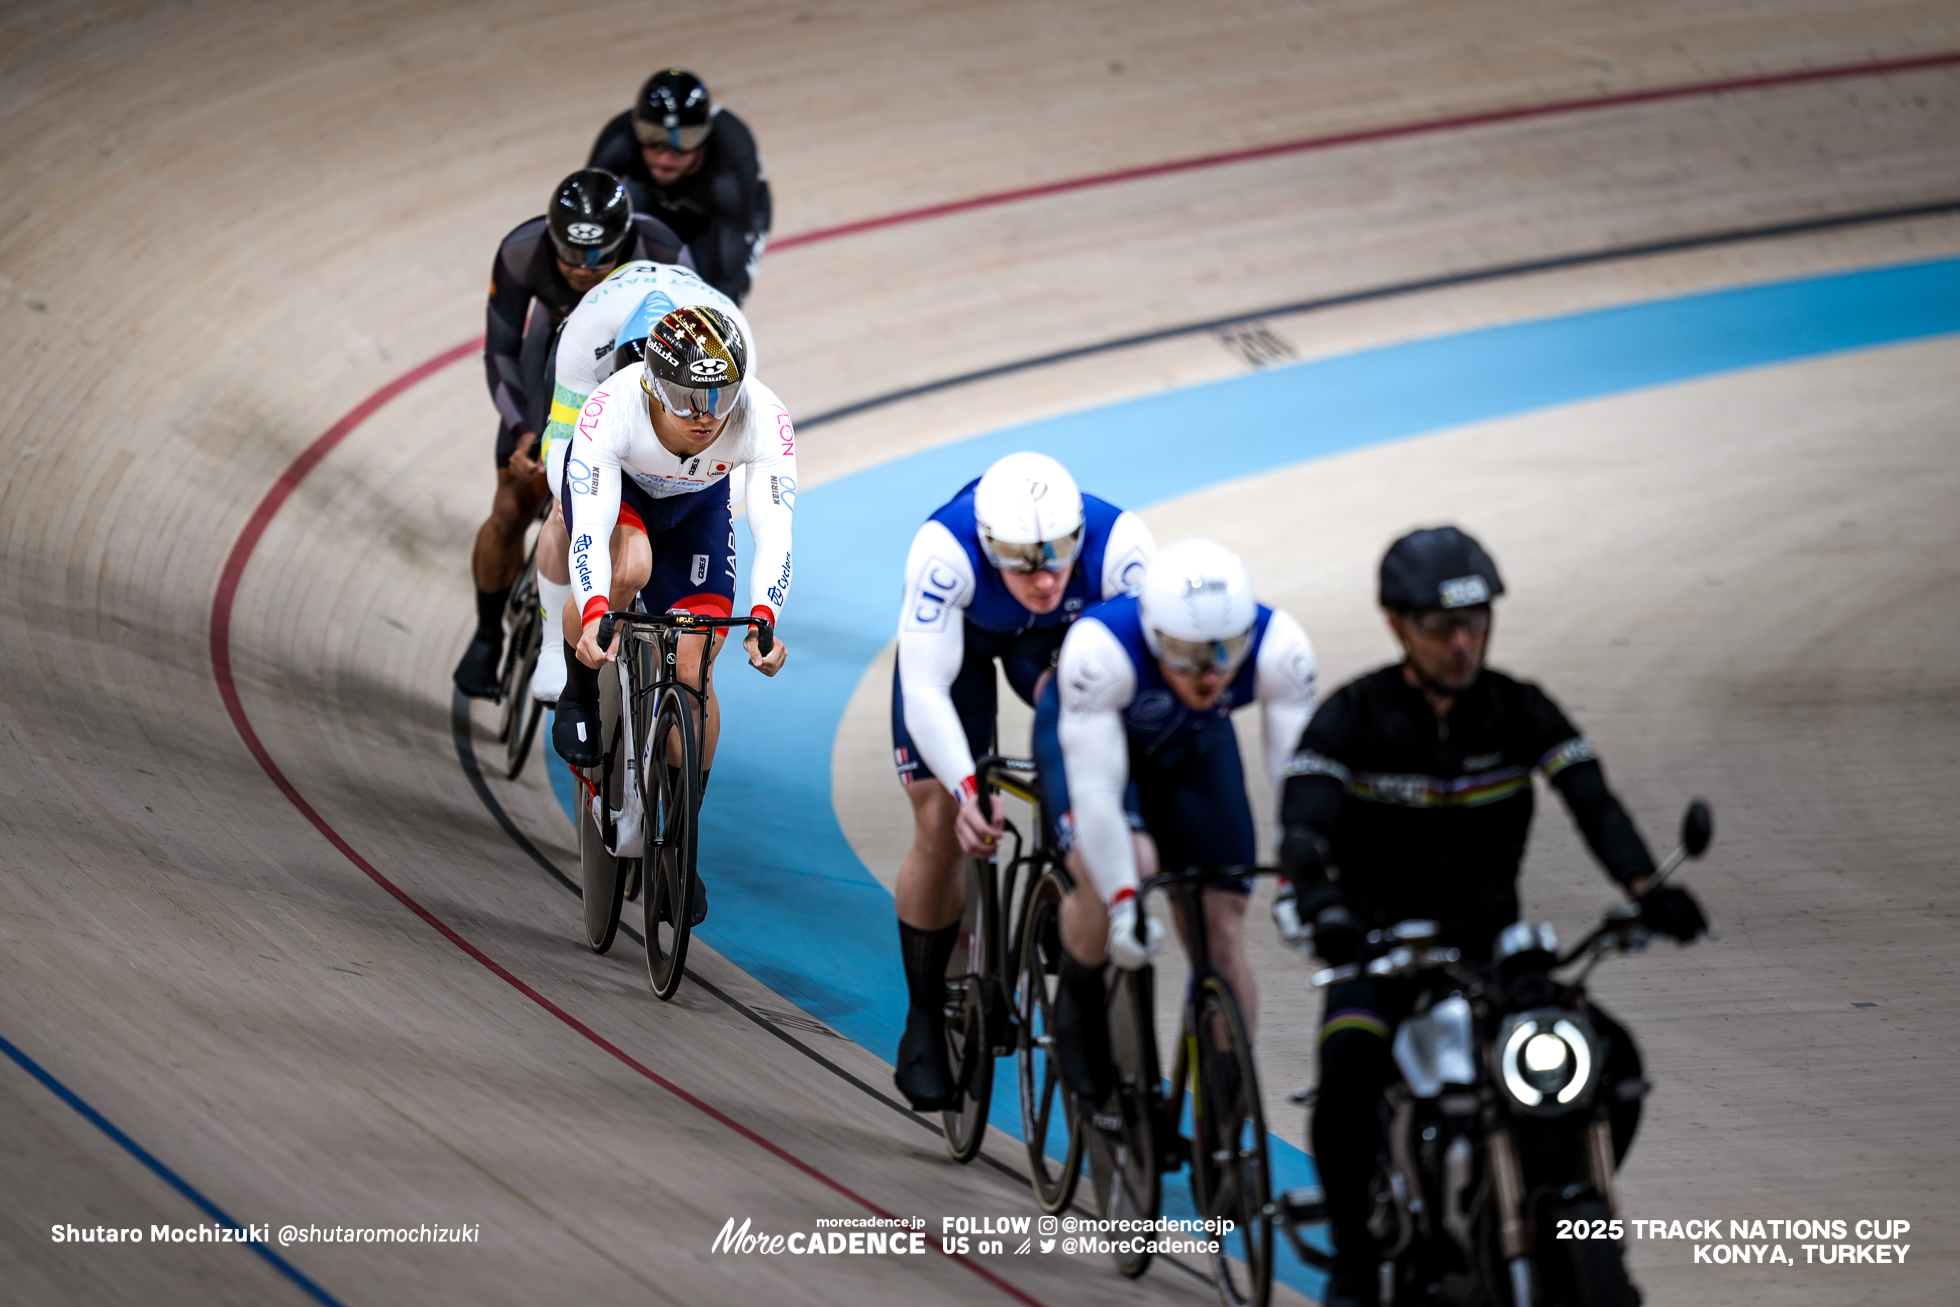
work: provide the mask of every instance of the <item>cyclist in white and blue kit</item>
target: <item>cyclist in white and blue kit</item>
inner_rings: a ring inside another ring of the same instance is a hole
[[[1256,861],[1256,836],[1231,712],[1255,702],[1261,706],[1267,779],[1277,790],[1287,761],[1314,709],[1316,674],[1312,644],[1293,617],[1256,602],[1244,563],[1223,545],[1196,539],[1167,546],[1146,568],[1139,591],[1089,609],[1063,642],[1056,676],[1036,701],[1034,748],[1048,813],[1075,884],[1061,908],[1062,959],[1055,1034],[1057,1059],[1069,1086],[1096,1103],[1108,1095],[1111,1077],[1103,972],[1105,960],[1137,970],[1161,947],[1162,927],[1146,919],[1147,938],[1137,939],[1140,878],[1199,864],[1250,865]],[[1251,1034],[1257,1022],[1257,990],[1246,957],[1243,932],[1252,881],[1243,878],[1204,890],[1210,957],[1235,994]]]
[[[963,856],[989,856],[1003,823],[980,816],[974,758],[992,750],[996,723],[996,658],[1017,696],[1032,702],[1070,625],[1086,607],[1134,587],[1155,545],[1138,517],[1079,490],[1070,474],[1054,459],[1033,452],[1006,455],[934,513],[916,534],[908,557],[893,687],[892,725],[895,762],[915,817],[915,839],[901,866],[895,897],[910,1007],[897,1058],[896,1084],[918,1111],[943,1110],[957,1103],[943,1032],[943,980],[964,907]]]

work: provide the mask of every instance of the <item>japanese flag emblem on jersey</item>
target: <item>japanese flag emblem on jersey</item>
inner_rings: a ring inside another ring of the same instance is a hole
[[[730,469],[730,465],[725,462],[716,461],[711,465],[711,475],[718,476],[726,474]]]
[[[694,554],[691,575],[692,583],[698,585],[705,581],[708,573],[709,555]]]

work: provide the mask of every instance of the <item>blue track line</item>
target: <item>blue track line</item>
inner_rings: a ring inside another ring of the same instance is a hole
[[[204,1195],[90,1105],[5,1037],[0,1035],[0,1050],[53,1094],[107,1136],[218,1225],[243,1232],[246,1228],[209,1200]],[[342,1307],[341,1303],[264,1242],[255,1239],[240,1241],[315,1300],[327,1307]]]

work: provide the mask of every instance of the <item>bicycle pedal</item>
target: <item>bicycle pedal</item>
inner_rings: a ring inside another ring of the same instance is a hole
[[[1279,1196],[1276,1206],[1285,1219],[1292,1224],[1322,1224],[1328,1220],[1324,1190],[1319,1185],[1306,1185],[1287,1190]]]

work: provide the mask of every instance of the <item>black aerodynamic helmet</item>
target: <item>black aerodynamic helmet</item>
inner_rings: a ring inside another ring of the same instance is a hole
[[[739,325],[728,315],[712,307],[696,306],[670,310],[654,324],[643,342],[642,388],[671,414],[683,418],[700,414],[727,416],[741,395],[748,369],[748,348]]]
[[[1384,556],[1380,567],[1379,602],[1386,609],[1457,608],[1486,603],[1505,592],[1493,559],[1475,539],[1452,525],[1413,531],[1394,542]]]
[[[632,205],[627,190],[619,178],[604,169],[583,169],[567,177],[556,190],[547,213],[547,227],[559,260],[576,267],[597,268],[614,261],[631,232]]]
[[[663,144],[673,150],[687,152],[700,148],[711,134],[715,112],[707,86],[691,73],[678,69],[668,69],[655,74],[642,87],[632,112],[633,129],[642,146],[651,147]]]

